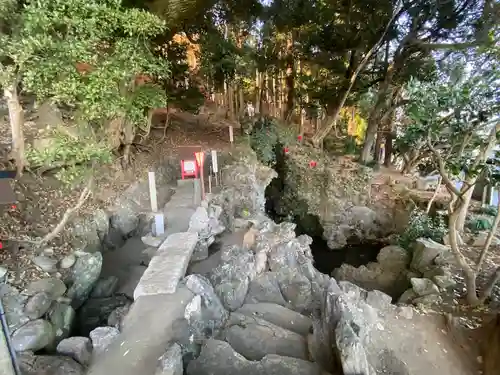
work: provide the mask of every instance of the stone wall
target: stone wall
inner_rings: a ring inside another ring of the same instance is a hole
[[[219,193],[208,196],[192,216],[187,231],[170,235],[157,250],[134,293],[135,301],[130,310],[121,311],[125,318],[92,331],[89,338],[75,337],[60,341],[57,356],[22,354],[24,367],[27,374],[48,374],[69,372],[82,375],[85,365],[92,363],[89,375],[118,373],[122,375],[151,374],[173,375],[250,374],[276,374],[325,375],[329,374],[370,375],[383,370],[389,373],[405,373],[403,365],[387,346],[391,342],[380,339],[383,316],[400,313],[401,308],[391,305],[391,297],[379,291],[368,292],[346,281],[339,282],[315,269],[310,247],[312,239],[306,235],[295,237],[295,224],[287,222],[276,224],[264,214],[264,191],[276,172],[259,164],[251,151],[235,151],[223,171],[224,186]],[[212,254],[196,249],[203,248],[222,234],[224,227],[228,228],[225,233],[239,238]],[[199,253],[206,254],[191,259],[190,269],[205,270],[185,275],[189,258]],[[124,225],[125,221],[118,220],[121,230],[135,230]],[[254,227],[246,230],[250,221]]]

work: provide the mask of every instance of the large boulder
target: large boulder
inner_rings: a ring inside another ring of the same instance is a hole
[[[245,304],[235,312],[249,317],[256,316],[280,327],[304,336],[309,334],[312,327],[312,320],[308,317],[279,305],[270,303],[260,303],[256,304]]]
[[[217,294],[227,310],[233,311],[242,306],[244,302],[249,286],[249,282],[255,277],[255,261],[253,252],[248,249],[244,249],[235,245],[221,249],[221,264],[214,269],[210,275],[210,280]]]
[[[430,239],[420,238],[416,240],[413,246],[413,255],[411,263],[411,268],[414,270],[424,272],[429,266],[433,265],[433,262],[436,257],[445,252],[449,252],[449,248],[444,245],[438,243]]]
[[[244,303],[272,303],[284,306],[289,306],[283,295],[280,288],[278,273],[274,272],[266,272],[258,276],[250,282],[248,292]]]
[[[19,293],[17,289],[7,284],[3,283],[0,286],[0,297],[2,301],[7,322],[8,326],[10,332],[12,332],[20,327],[29,321],[29,317],[26,315],[24,307],[28,297]]]
[[[85,337],[74,336],[63,340],[58,344],[56,349],[57,353],[62,355],[71,357],[79,363],[84,366],[89,366],[92,356],[92,349],[93,349],[91,340],[89,338]]]
[[[249,361],[239,354],[226,342],[212,339],[207,341],[202,350],[200,356],[189,364],[186,371],[187,375],[232,375],[236,374],[241,375],[327,375],[317,364],[296,358],[282,356],[271,354],[265,356],[259,361]]]
[[[42,319],[37,319],[29,322],[14,331],[11,338],[13,347],[17,352],[30,351],[38,351],[52,344],[55,338],[55,333],[54,328],[50,322]]]
[[[227,342],[239,353],[249,360],[260,360],[267,354],[274,354],[307,360],[308,356],[307,343],[304,337],[300,335],[277,326],[265,320],[236,313],[232,313],[228,325],[223,334]]]
[[[85,371],[83,366],[77,362],[72,358],[68,356],[58,356],[36,355],[28,353],[24,353],[18,357],[19,366],[23,375],[83,375]]]
[[[155,375],[183,375],[184,371],[183,369],[183,365],[181,347],[177,344],[173,343],[168,349],[160,358],[158,367],[156,371]]]
[[[67,292],[67,296],[72,299],[72,305],[76,310],[81,306],[88,297],[94,285],[97,281],[100,275],[103,261],[102,255],[99,251],[94,253],[89,253],[81,254],[73,267],[71,276],[72,284]]]

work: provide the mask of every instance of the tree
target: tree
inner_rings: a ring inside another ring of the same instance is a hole
[[[2,12],[4,20],[0,42],[2,46],[0,61],[0,81],[9,104],[15,158],[19,174],[26,164],[24,149],[22,109],[19,99],[19,90],[34,93],[38,99],[47,99],[70,107],[80,119],[89,124],[89,132],[95,134],[95,150],[116,148],[123,143],[126,160],[136,132],[147,127],[147,108],[165,106],[165,96],[161,87],[155,83],[169,75],[167,61],[153,52],[150,40],[165,31],[165,22],[147,11],[123,8],[120,0],[89,1],[77,0],[50,0],[28,1],[23,7],[13,0],[2,0],[2,8],[11,10],[7,13]],[[71,151],[73,160],[63,160],[61,164],[73,166],[90,162],[88,149],[84,154]],[[51,159],[66,153],[55,150],[44,155]],[[39,160],[45,156],[38,154],[32,159]],[[48,160],[53,164],[57,160]]]
[[[454,64],[446,66],[438,82],[424,83],[413,81],[408,85],[409,103],[406,108],[406,112],[411,122],[406,142],[416,142],[421,150],[426,150],[429,154],[440,174],[442,182],[450,194],[448,209],[449,218],[448,227],[451,248],[458,263],[466,274],[467,300],[472,306],[482,303],[488,296],[500,276],[500,267],[495,273],[482,293],[478,295],[476,291],[476,277],[482,266],[498,224],[498,217],[482,251],[474,266],[469,265],[461,250],[457,239],[459,231],[463,231],[466,217],[475,184],[480,176],[488,176],[495,186],[498,177],[499,159],[495,158],[494,150],[500,135],[500,79],[496,55],[490,51],[474,50],[473,53],[450,56]],[[459,63],[461,57],[464,63]]]
[[[380,120],[384,113],[390,105],[396,82],[406,82],[411,77],[416,77],[416,71],[408,67],[410,62],[426,61],[430,53],[441,50],[446,52],[469,48],[476,45],[492,45],[495,39],[491,32],[496,26],[498,4],[489,0],[479,1],[457,0],[445,3],[432,0],[419,0],[414,2],[404,2],[403,9],[396,22],[398,31],[396,39],[391,42],[391,52],[384,78],[380,83],[376,103],[371,112],[369,118],[367,131],[360,161],[365,164],[371,160],[371,150],[375,143]],[[406,80],[401,78],[401,73],[405,72]]]

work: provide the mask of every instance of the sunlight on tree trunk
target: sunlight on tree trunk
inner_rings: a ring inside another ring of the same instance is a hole
[[[442,177],[440,176],[438,180],[436,188],[433,195],[429,201],[426,209],[426,213],[429,214],[430,211],[433,203],[437,196],[439,192],[441,185]]]
[[[4,95],[6,99],[9,113],[9,117],[12,137],[12,153],[16,163],[17,173],[17,177],[21,176],[26,165],[25,150],[25,143],[23,131],[24,123],[24,114],[19,98],[16,85],[12,83],[12,85],[4,88]]]

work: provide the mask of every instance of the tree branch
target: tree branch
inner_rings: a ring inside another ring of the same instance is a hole
[[[441,156],[432,144],[431,140],[428,138],[427,144],[434,156],[438,165],[438,169],[441,176],[444,184],[449,191],[454,194],[461,200],[462,195],[461,193],[452,182],[447,174],[443,158]]]
[[[500,199],[497,205],[497,213],[491,229],[490,230],[484,246],[478,259],[476,263],[476,272],[479,272],[485,259],[499,224],[500,224]]]
[[[92,192],[91,189],[93,182],[93,178],[90,178],[86,186],[82,191],[78,200],[75,206],[67,209],[60,221],[53,230],[41,239],[38,243],[38,247],[42,246],[53,240],[63,229],[73,214],[79,210],[90,196]]]

